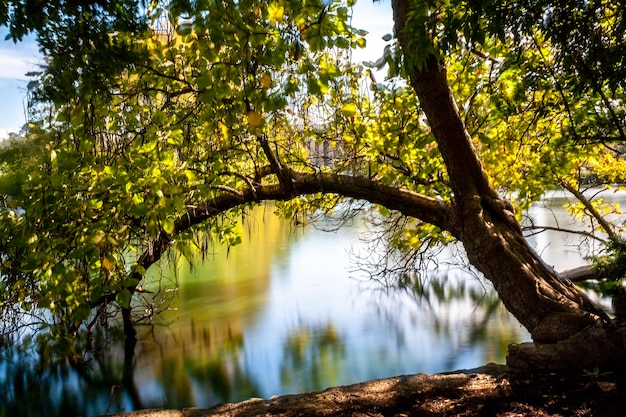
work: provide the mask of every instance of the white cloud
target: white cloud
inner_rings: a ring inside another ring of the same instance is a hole
[[[0,28],[0,138],[7,137],[9,132],[19,131],[19,127],[25,123],[24,108],[23,102],[27,83],[25,74],[30,71],[37,70],[37,65],[42,59],[34,36],[28,36],[16,43],[11,40],[4,40],[8,32],[5,26]]]
[[[11,133],[18,133],[20,129],[16,128],[0,128],[0,141],[7,139]]]
[[[11,49],[0,48],[0,78],[9,79],[26,79],[25,75],[27,72],[35,70],[37,68],[37,64],[40,59],[30,51],[27,50],[23,51],[18,51]]]
[[[25,74],[30,71],[36,70],[37,66],[42,60],[35,38],[31,35],[16,43],[11,40],[4,40],[8,32],[7,27],[0,27],[0,79],[26,79]]]

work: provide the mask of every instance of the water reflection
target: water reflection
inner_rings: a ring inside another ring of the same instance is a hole
[[[589,255],[601,248],[599,241],[587,238],[581,235],[573,233],[558,233],[547,231],[527,237],[530,243],[540,255],[558,270],[568,269],[589,263]],[[525,226],[548,227],[558,227],[574,231],[582,231],[591,232],[592,224],[586,219],[576,219],[567,213],[564,206],[575,202],[574,197],[564,191],[556,190],[548,193],[543,200],[530,207],[523,223]],[[589,198],[593,197],[602,199],[606,203],[619,203],[625,201],[626,191],[617,189],[611,190],[596,187],[588,189],[584,194]],[[614,215],[606,215],[607,220],[621,224],[625,221]],[[601,232],[598,236],[604,236]]]
[[[340,370],[344,366],[346,355],[346,348],[341,336],[331,322],[321,327],[314,327],[304,326],[296,330],[285,340],[283,349],[284,360],[280,367],[281,383],[291,392],[306,392],[314,390],[320,386],[330,386],[337,385],[340,378]]]
[[[63,416],[96,415],[108,409],[115,391],[120,390],[137,409],[143,406],[139,393],[132,381],[133,376],[132,355],[125,356],[119,342],[107,347],[107,351],[99,350],[86,353],[84,357],[51,358],[31,351],[24,352],[16,350],[5,352],[0,363],[0,416]]]
[[[244,232],[244,244],[231,248],[219,247],[202,262],[191,267],[182,261],[161,264],[165,276],[173,276],[174,269],[178,269],[179,292],[170,310],[138,328],[138,342],[131,353],[111,335],[101,338],[106,347],[89,357],[84,368],[77,367],[80,361],[61,360],[41,366],[34,355],[13,354],[0,360],[0,415],[54,416],[66,415],[87,416],[145,408],[209,407],[217,403],[321,389],[376,378],[422,372],[432,373],[479,366],[490,361],[503,362],[508,344],[529,338],[502,306],[494,294],[473,276],[459,270],[435,271],[424,286],[417,282],[407,282],[404,288],[394,290],[371,285],[346,272],[352,268],[348,253],[359,250],[358,234],[366,229],[357,221],[338,231],[329,233],[310,228],[293,228],[262,209],[252,212],[253,220],[240,226]]]

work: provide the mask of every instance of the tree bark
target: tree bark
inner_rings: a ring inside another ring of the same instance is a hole
[[[136,341],[136,329],[134,328],[134,324],[132,318],[132,308],[122,307],[123,328],[125,336],[126,342],[126,346],[133,345],[133,348]]]
[[[599,309],[569,280],[560,278],[556,272],[545,264],[528,245],[514,216],[514,210],[508,201],[499,197],[490,184],[462,120],[448,84],[444,60],[430,54],[419,66],[412,64],[412,59],[405,59],[411,85],[419,99],[421,107],[426,115],[447,168],[454,195],[453,205],[454,217],[458,223],[459,239],[463,244],[471,263],[491,281],[507,309],[528,329],[535,341],[552,343],[564,340],[591,326],[600,326],[608,324],[609,318]],[[417,44],[410,30],[411,2],[404,0],[393,0],[395,32],[405,57],[415,56],[419,51],[411,50],[411,45]]]

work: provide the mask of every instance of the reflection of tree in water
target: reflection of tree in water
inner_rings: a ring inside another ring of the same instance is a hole
[[[302,326],[290,334],[283,344],[284,360],[281,366],[281,382],[293,392],[307,392],[320,389],[330,385],[336,385],[345,359],[345,345],[337,331],[332,324],[328,324],[318,326]]]
[[[168,408],[207,407],[223,402],[230,402],[242,400],[252,396],[258,396],[260,391],[257,383],[250,378],[243,362],[244,344],[243,332],[237,322],[232,325],[225,323],[202,322],[196,323],[192,320],[181,320],[171,329],[162,327],[153,329],[146,327],[140,331],[140,340],[146,341],[138,344],[135,373],[156,386],[160,403],[155,406]]]
[[[509,344],[521,341],[525,333],[515,318],[505,309],[493,287],[475,271],[458,245],[451,244],[448,235],[436,233],[428,239],[424,239],[420,234],[425,225],[415,219],[407,218],[396,213],[383,218],[375,212],[364,212],[366,230],[362,235],[363,245],[359,252],[353,252],[354,272],[366,277],[366,285],[382,298],[377,302],[380,317],[386,321],[388,327],[396,329],[397,339],[403,343],[402,333],[407,329],[400,322],[406,314],[415,314],[414,322],[432,329],[433,335],[446,340],[452,352],[446,362],[447,369],[453,368],[459,355],[465,348],[481,346],[485,354],[483,361],[503,362]],[[389,306],[397,305],[412,305],[411,299],[416,301],[414,310],[398,312]],[[397,303],[388,302],[395,297],[403,299]]]
[[[519,342],[525,337],[525,333],[515,318],[505,309],[496,293],[489,284],[473,276],[467,271],[461,269],[462,275],[449,271],[443,273],[429,272],[427,277],[416,274],[403,276],[395,285],[375,286],[372,292],[381,299],[377,304],[379,316],[384,319],[387,327],[394,328],[402,341],[401,334],[405,328],[400,322],[404,316],[411,314],[415,317],[414,322],[416,326],[427,326],[435,336],[447,340],[446,347],[451,349],[444,363],[445,369],[453,369],[464,350],[481,346],[485,357],[479,358],[481,364],[489,362],[503,362],[509,344]],[[415,300],[414,309],[399,312],[391,307],[395,304],[387,300],[398,297],[397,305],[409,306],[404,298],[408,297]]]
[[[185,398],[191,391],[190,386],[194,385],[201,388],[202,401],[208,406],[223,402],[233,402],[260,395],[260,390],[257,383],[250,379],[247,371],[242,364],[242,357],[244,349],[244,339],[242,331],[230,329],[222,334],[220,340],[212,340],[209,336],[209,324],[204,324],[193,333],[197,335],[189,339],[180,340],[176,347],[180,355],[167,355],[162,361],[163,386],[168,390],[176,389],[178,393],[168,392],[168,405],[177,408],[196,406],[201,402],[199,398]],[[197,354],[198,344],[204,344],[203,354]]]
[[[89,338],[82,334],[78,336],[73,346],[67,346],[65,351],[58,346],[46,345],[47,349],[34,349],[28,345],[16,346],[3,350],[0,359],[0,416],[64,416],[95,415],[104,413],[116,403],[139,408],[143,407],[138,391],[133,382],[132,369],[132,346],[128,346],[130,354],[126,356],[122,345],[112,331],[105,346],[98,343],[99,337]]]
[[[143,373],[142,362],[155,358],[143,349],[143,345],[126,344],[107,337],[100,342],[105,344],[97,348],[77,340],[71,351],[38,352],[31,350],[6,349],[0,359],[0,416],[84,416],[141,409],[166,407],[177,408],[196,406],[209,406],[222,402],[240,401],[250,397],[259,396],[260,391],[256,383],[250,379],[242,365],[241,357],[244,345],[242,333],[230,332],[222,341],[211,341],[207,336],[206,329],[199,329],[200,340],[182,340],[170,345],[162,346],[162,357],[154,375],[151,368],[148,374]],[[196,355],[197,343],[205,343],[206,351],[204,355]],[[153,388],[146,391],[141,387],[147,383]],[[159,394],[152,396],[155,385]]]

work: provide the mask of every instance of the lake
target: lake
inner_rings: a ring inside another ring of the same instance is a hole
[[[330,223],[319,223],[317,227],[296,227],[274,216],[271,204],[253,210],[242,224],[243,244],[231,248],[218,247],[191,268],[186,261],[166,261],[149,273],[165,286],[176,279],[179,288],[167,311],[138,327],[138,341],[133,356],[125,355],[123,343],[114,343],[105,350],[89,356],[86,363],[66,361],[41,366],[35,354],[8,352],[0,363],[0,416],[87,416],[145,408],[209,407],[218,403],[310,391],[377,378],[416,373],[431,373],[478,367],[488,362],[503,363],[509,343],[529,340],[529,335],[501,305],[487,283],[466,269],[452,268],[442,261],[464,260],[453,248],[441,254],[442,264],[421,277],[431,283],[428,288],[373,283],[356,265],[357,253],[368,257],[362,235],[369,230],[359,217],[337,230],[328,232],[319,228],[332,228]],[[580,247],[578,238],[549,231],[528,239],[545,260],[560,270],[584,264],[587,247]],[[556,192],[530,210],[529,215],[537,225],[582,228],[587,226],[571,223],[562,206],[567,195]],[[606,196],[619,202],[622,192]]]

